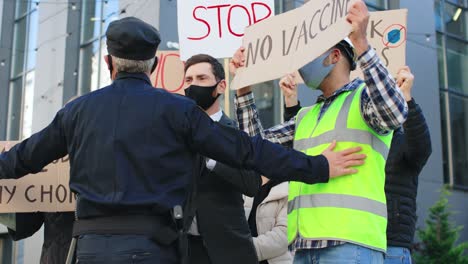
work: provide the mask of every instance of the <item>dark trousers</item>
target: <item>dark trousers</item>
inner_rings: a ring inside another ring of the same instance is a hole
[[[77,244],[77,263],[82,264],[127,264],[131,263],[150,264],[156,263],[179,264],[176,244],[169,246],[164,246],[154,242],[146,236],[136,235],[84,235],[79,237]]]
[[[203,239],[199,236],[193,236],[189,235],[188,237],[189,245],[189,263],[192,264],[211,264],[211,260],[210,259],[206,248],[204,244]]]

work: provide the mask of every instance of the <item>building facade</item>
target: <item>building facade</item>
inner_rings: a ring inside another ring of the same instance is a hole
[[[25,138],[47,125],[65,102],[75,95],[81,95],[106,85],[111,81],[103,57],[106,53],[105,32],[109,23],[116,19],[127,16],[136,16],[150,23],[160,30],[163,39],[159,49],[172,50],[178,42],[177,25],[177,0],[0,0],[0,140],[15,140]],[[431,131],[433,153],[419,180],[418,211],[418,227],[423,227],[428,210],[438,197],[438,191],[445,183],[452,187],[451,208],[455,213],[452,220],[459,225],[468,225],[468,213],[464,208],[464,202],[468,200],[468,74],[468,0],[367,0],[368,6],[373,10],[409,8],[407,43],[407,63],[412,69],[416,77],[413,96],[423,109]],[[38,232],[35,236],[18,243],[9,240],[4,227],[0,232],[0,263],[38,263],[42,244],[42,232]],[[254,90],[263,123],[267,127],[281,122],[283,102],[277,80],[258,85]],[[287,11],[303,4],[303,0],[276,0],[276,13]],[[312,105],[318,94],[300,86],[299,94],[302,105]],[[225,111],[232,114],[232,90],[225,95]],[[460,240],[468,241],[468,229],[463,229]]]

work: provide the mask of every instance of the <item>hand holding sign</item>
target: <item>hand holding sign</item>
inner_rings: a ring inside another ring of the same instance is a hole
[[[233,77],[236,74],[238,69],[245,66],[245,52],[244,54],[245,48],[243,47],[239,47],[241,48],[237,49],[232,58],[230,61],[229,68],[230,73]]]
[[[414,76],[411,72],[410,68],[407,66],[405,66],[399,69],[396,80],[397,84],[400,88],[404,96],[406,101],[410,101],[412,99],[411,92],[414,80]]]
[[[369,14],[368,9],[365,3],[361,0],[354,3],[351,7],[347,16],[347,21],[352,24],[353,31],[349,36],[349,38],[353,44],[356,51],[358,57],[367,50],[369,46],[366,34],[370,15]]]
[[[297,91],[296,73],[292,73],[294,74],[289,74],[282,78],[279,83],[280,87],[283,92],[285,99],[285,103],[286,107],[290,107],[295,106],[298,104]]]

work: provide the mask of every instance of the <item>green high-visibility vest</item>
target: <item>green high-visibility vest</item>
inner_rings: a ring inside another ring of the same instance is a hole
[[[387,216],[386,199],[384,190],[385,180],[385,165],[393,134],[380,135],[370,128],[363,118],[360,110],[361,94],[366,84],[362,84],[358,89],[340,94],[332,103],[318,122],[319,115],[323,102],[301,110],[296,117],[296,126],[294,148],[309,155],[319,155],[328,147],[333,140],[337,141],[336,151],[358,146],[363,148],[362,153],[367,155],[364,165],[356,167],[360,171],[354,175],[330,179],[329,183],[317,184],[310,185],[298,182],[291,182],[289,186],[288,209],[288,242],[292,243],[297,237],[314,240],[335,240],[348,242],[386,252],[386,236]]]

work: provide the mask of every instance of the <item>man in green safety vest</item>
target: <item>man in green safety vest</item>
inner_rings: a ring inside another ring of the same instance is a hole
[[[290,249],[295,251],[294,263],[383,263],[383,254],[386,250],[386,236],[387,214],[385,192],[385,164],[391,142],[393,130],[401,126],[407,118],[407,104],[395,81],[375,52],[368,44],[366,33],[369,17],[368,9],[363,1],[356,1],[350,9],[347,19],[353,26],[353,32],[347,38],[298,71],[310,89],[320,89],[323,93],[313,106],[302,109],[296,117],[270,129],[263,130],[258,115],[253,96],[248,86],[237,92],[236,104],[238,121],[241,129],[251,134],[261,134],[265,139],[300,150],[309,155],[317,155],[332,144],[338,150],[356,146],[361,147],[363,153],[367,155],[366,164],[356,167],[355,174],[337,179],[333,179],[327,184],[310,185],[297,182],[290,182],[288,205],[288,241]],[[231,65],[231,72],[235,73],[237,68],[244,66],[245,57],[242,48],[235,53]],[[284,91],[295,91],[294,75],[288,75],[279,82]],[[297,93],[285,93],[286,106],[298,105]],[[364,74],[364,81],[360,79],[351,80],[350,72],[356,68],[358,63]]]

